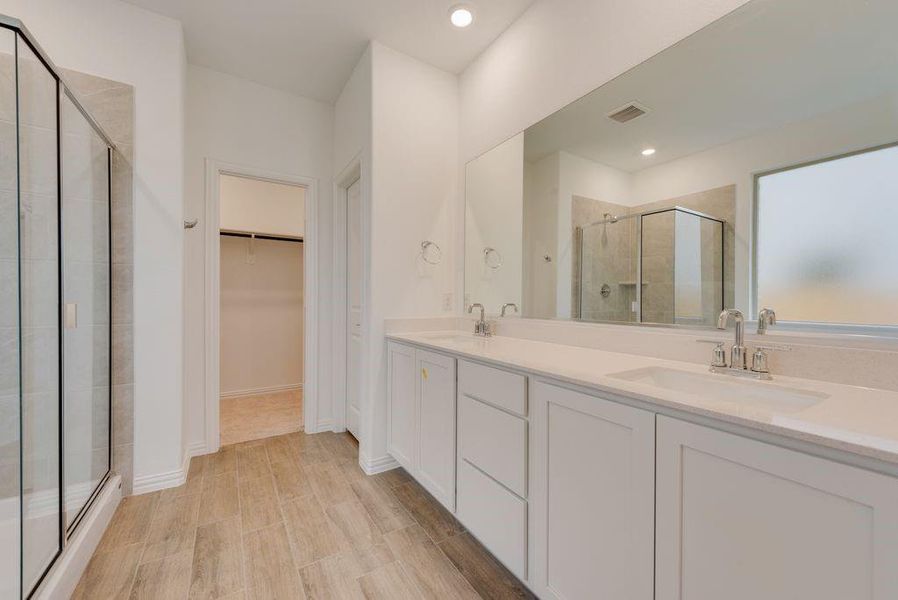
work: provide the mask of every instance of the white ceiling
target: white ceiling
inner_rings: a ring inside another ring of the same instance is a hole
[[[858,3],[839,0],[793,0],[770,2],[754,1],[529,128],[525,138],[525,155],[529,162],[561,150],[631,173],[723,144],[898,91],[898,3],[893,0],[867,0]],[[649,107],[649,113],[626,124],[617,124],[605,115],[633,100]],[[647,159],[639,153],[645,147],[656,147],[657,153]]]
[[[335,100],[370,40],[377,40],[390,47],[450,72],[457,73],[462,70],[532,4],[534,0],[474,0],[464,3],[473,8],[476,21],[467,29],[457,29],[449,23],[448,10],[460,0],[124,0],[130,3],[181,21],[184,28],[189,62],[304,96],[328,102]]]

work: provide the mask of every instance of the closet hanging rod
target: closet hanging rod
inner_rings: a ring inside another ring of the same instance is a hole
[[[253,238],[261,240],[281,241],[299,243],[303,243],[303,238],[271,235],[246,233],[242,232],[220,231],[220,235],[225,236],[248,238]]]

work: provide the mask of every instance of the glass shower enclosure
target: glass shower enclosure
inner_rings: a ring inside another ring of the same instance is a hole
[[[51,63],[18,20],[0,16],[0,418],[0,584],[0,598],[28,598],[34,593],[60,554],[111,471],[111,267],[110,196],[111,142],[76,99]]]
[[[725,220],[675,205],[674,207],[620,216],[607,215],[602,220],[575,228],[573,313],[579,320],[597,322],[643,323],[701,326],[713,326],[724,304],[724,242]]]

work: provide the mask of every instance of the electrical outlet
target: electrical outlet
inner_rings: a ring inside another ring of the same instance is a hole
[[[450,312],[452,309],[452,303],[453,295],[450,291],[443,294],[442,304],[442,308],[443,312]]]

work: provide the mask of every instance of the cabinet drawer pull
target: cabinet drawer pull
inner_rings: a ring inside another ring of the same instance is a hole
[[[427,380],[428,378],[428,372],[426,368],[422,368],[422,376],[424,380]]]

